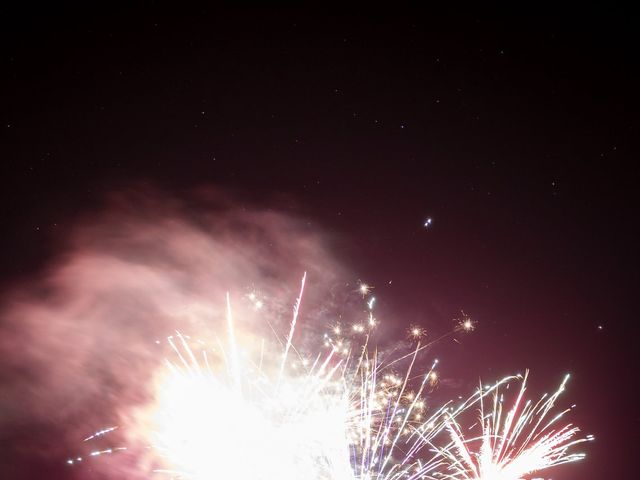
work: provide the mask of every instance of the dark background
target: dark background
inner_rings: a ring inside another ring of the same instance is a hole
[[[579,404],[572,418],[596,439],[585,462],[553,472],[556,479],[633,478],[639,417],[635,395],[638,331],[634,297],[638,285],[635,191],[638,180],[635,139],[638,134],[637,16],[610,7],[577,12],[540,11],[517,14],[460,10],[456,13],[322,10],[308,11],[168,9],[150,3],[133,9],[6,10],[2,12],[0,139],[0,279],[5,286],[38,270],[53,256],[57,242],[78,216],[99,204],[105,193],[141,180],[175,193],[205,183],[231,189],[247,201],[293,210],[341,240],[338,252],[362,278],[374,284],[400,333],[411,323],[435,324],[444,330],[461,309],[478,321],[478,329],[461,344],[447,344],[447,374],[472,383],[530,367],[537,387],[552,388],[568,370],[574,375],[565,401]],[[422,226],[427,217],[434,219],[430,229]],[[64,478],[51,470],[49,478]]]

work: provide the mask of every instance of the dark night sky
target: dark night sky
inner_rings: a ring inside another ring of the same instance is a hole
[[[578,403],[575,420],[597,438],[586,461],[555,478],[630,478],[640,418],[635,401],[637,318],[633,306],[638,283],[635,198],[638,119],[637,20],[623,11],[591,11],[577,16],[546,12],[518,16],[471,12],[459,15],[274,11],[219,11],[183,8],[177,12],[151,5],[134,10],[56,11],[45,13],[6,11],[2,14],[0,133],[0,219],[2,223],[0,279],[5,285],[36,272],[53,255],[57,241],[77,218],[100,203],[104,193],[142,180],[174,193],[205,183],[231,189],[248,201],[293,210],[340,240],[338,250],[360,276],[377,286],[390,311],[398,312],[398,330],[425,319],[446,322],[462,309],[479,321],[478,328],[459,350],[453,373],[475,382],[479,376],[497,376],[527,367],[551,386],[568,370],[575,374],[567,396]],[[427,216],[434,218],[430,229],[421,228]]]

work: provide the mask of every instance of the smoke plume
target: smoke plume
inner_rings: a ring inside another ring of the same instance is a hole
[[[310,287],[305,297],[301,322],[318,322],[309,312],[321,315],[334,287],[344,281],[344,271],[327,251],[327,239],[300,219],[277,211],[244,206],[229,196],[214,190],[201,191],[186,198],[171,198],[147,189],[112,194],[102,209],[84,217],[68,235],[61,252],[39,273],[4,294],[0,323],[0,446],[0,460],[8,478],[103,478],[107,476],[97,460],[92,467],[68,467],[64,462],[82,447],[82,438],[127,416],[127,410],[148,402],[147,382],[159,364],[157,341],[177,331],[188,335],[215,336],[224,325],[225,294],[229,292],[242,327],[284,334],[301,276],[306,270]],[[263,308],[258,309],[246,298],[253,291],[264,301]]]

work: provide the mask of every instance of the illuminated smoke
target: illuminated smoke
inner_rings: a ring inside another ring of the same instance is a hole
[[[0,330],[1,391],[0,404],[0,463],[19,472],[28,464],[37,471],[37,465],[57,465],[71,454],[88,432],[97,431],[106,424],[125,419],[130,409],[144,402],[149,394],[145,378],[150,380],[159,358],[154,339],[163,338],[177,330],[198,332],[201,336],[224,328],[224,298],[228,290],[232,300],[254,295],[255,303],[234,301],[239,321],[268,333],[271,322],[287,321],[299,278],[305,270],[314,280],[314,289],[304,297],[310,312],[320,312],[318,298],[325,306],[334,286],[342,276],[342,269],[327,252],[320,233],[294,217],[279,212],[243,206],[229,196],[213,190],[202,191],[185,199],[167,198],[157,191],[139,190],[112,195],[101,210],[85,218],[69,232],[65,248],[38,276],[4,293]],[[287,303],[281,306],[274,299],[286,299]]]

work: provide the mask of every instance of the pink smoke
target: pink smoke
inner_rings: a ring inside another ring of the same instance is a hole
[[[9,471],[7,478],[111,478],[134,477],[130,473],[137,470],[136,459],[129,459],[131,470],[122,470],[123,460],[96,461],[91,468],[66,467],[65,460],[82,448],[82,438],[127,416],[127,411],[149,400],[145,382],[159,365],[156,341],[178,330],[186,334],[211,335],[223,326],[225,293],[229,290],[238,319],[248,328],[268,330],[267,321],[284,333],[302,274],[307,270],[310,287],[306,293],[301,322],[319,322],[309,314],[328,304],[332,288],[344,278],[344,271],[327,250],[327,239],[298,218],[274,211],[243,206],[229,196],[214,190],[201,191],[185,199],[169,198],[156,191],[144,190],[111,195],[103,209],[80,222],[68,235],[65,249],[36,277],[5,293],[0,323],[1,396],[0,401],[0,461]],[[256,287],[266,299],[265,308],[257,312],[241,300]]]

